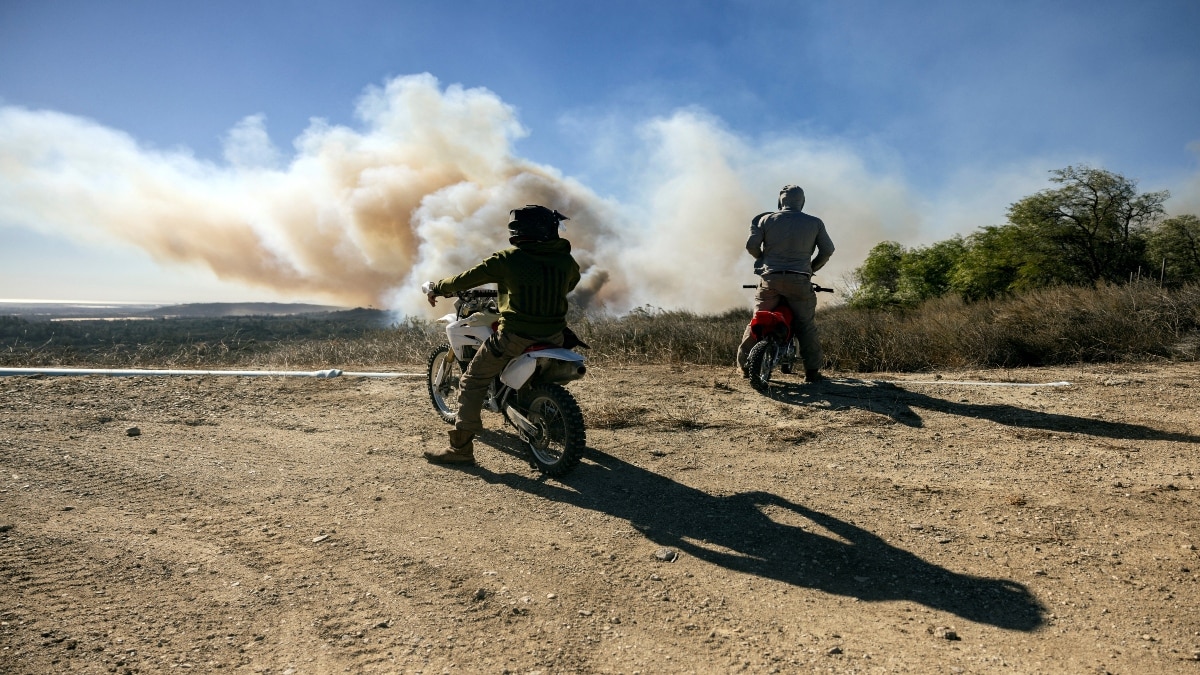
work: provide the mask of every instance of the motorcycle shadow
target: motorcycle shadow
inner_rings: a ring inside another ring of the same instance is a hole
[[[480,465],[471,470],[486,481],[624,520],[650,541],[725,569],[868,602],[907,600],[978,623],[1011,630],[1032,631],[1043,625],[1045,609],[1026,587],[1012,580],[983,578],[951,571],[893,545],[863,528],[770,493],[760,491],[718,496],[683,484],[590,447],[587,464],[580,465],[567,485],[511,473],[496,473]],[[509,443],[500,443],[498,449],[508,452]]]
[[[788,382],[771,382],[770,398],[787,404],[835,409],[856,408],[887,416],[896,422],[915,428],[923,427],[924,423],[918,409],[986,420],[1006,426],[1067,433],[1079,433],[1108,438],[1128,440],[1160,440],[1191,443],[1200,442],[1200,436],[1157,429],[1148,426],[1039,411],[1007,404],[975,404],[963,400],[953,401],[904,389],[901,383],[850,378],[832,378],[814,385]]]

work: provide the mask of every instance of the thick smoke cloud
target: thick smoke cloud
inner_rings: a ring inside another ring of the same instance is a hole
[[[740,285],[754,280],[744,243],[751,215],[773,208],[779,186],[796,182],[807,189],[809,210],[826,221],[839,250],[822,277],[829,284],[859,264],[871,246],[883,239],[904,239],[918,232],[920,208],[894,172],[875,170],[852,148],[795,137],[753,142],[724,130],[718,120],[690,110],[644,123],[636,133],[640,149],[625,167],[639,187],[619,202],[604,198],[553,168],[516,157],[512,144],[524,134],[513,109],[488,90],[441,86],[428,74],[398,78],[366,91],[359,102],[355,129],[316,121],[296,140],[290,157],[272,144],[262,116],[246,117],[227,133],[223,164],[202,161],[185,152],[148,149],[127,134],[70,115],[11,107],[0,108],[0,221],[98,242],[118,239],[141,247],[162,262],[205,266],[223,279],[346,304],[384,306],[412,313],[426,312],[418,283],[461,271],[506,244],[507,211],[528,203],[546,204],[572,216],[564,229],[585,272],[578,296],[619,312],[641,304],[708,312],[746,304],[750,298]]]

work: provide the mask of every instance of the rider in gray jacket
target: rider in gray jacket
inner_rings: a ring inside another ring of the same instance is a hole
[[[826,263],[834,251],[834,246],[821,219],[802,212],[805,201],[804,191],[794,184],[782,187],[779,196],[778,211],[757,216],[752,222],[746,248],[755,259],[755,271],[762,276],[755,298],[755,311],[773,310],[783,298],[793,311],[793,333],[798,337],[808,382],[824,379],[819,372],[823,359],[815,324],[816,297],[809,278]],[[745,376],[747,355],[756,340],[748,325],[737,353],[737,365]]]

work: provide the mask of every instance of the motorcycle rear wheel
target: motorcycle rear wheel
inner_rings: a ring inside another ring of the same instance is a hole
[[[578,464],[586,447],[586,434],[582,412],[572,395],[562,386],[554,384],[539,384],[522,394],[524,414],[538,431],[533,437],[524,432],[519,432],[526,445],[531,462],[538,471],[553,477],[562,477]]]
[[[747,373],[751,386],[756,390],[762,392],[768,388],[772,370],[776,356],[776,352],[779,347],[773,340],[767,339],[759,342],[752,347],[747,358]]]
[[[442,345],[433,351],[428,360],[427,373],[427,384],[431,402],[438,415],[444,422],[454,424],[459,407],[460,382],[463,372],[448,344]]]

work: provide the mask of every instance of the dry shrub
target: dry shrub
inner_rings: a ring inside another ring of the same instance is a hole
[[[1200,287],[1192,285],[1169,291],[1144,283],[1119,286],[1106,284],[1094,288],[1062,287],[1038,290],[1013,298],[969,303],[950,297],[929,301],[912,310],[880,311],[838,307],[821,313],[817,318],[827,359],[834,369],[864,372],[881,371],[917,371],[948,368],[1033,366],[1148,358],[1197,359],[1196,332],[1200,325]]]
[[[770,430],[764,435],[768,450],[783,450],[790,446],[797,445],[813,439],[820,435],[818,432],[810,429],[792,428],[783,427]]]
[[[596,402],[590,403],[584,407],[584,414],[586,423],[589,428],[600,429],[620,429],[640,426],[644,426],[646,422],[646,415],[651,409],[645,406],[630,404],[609,398],[603,398]]]
[[[733,365],[735,353],[743,332],[750,318],[750,310],[736,310],[717,315],[700,315],[683,311],[672,311],[643,307],[620,317],[607,315],[585,316],[573,322],[573,328],[593,348],[587,355],[598,363],[619,364],[644,363],[722,365]]]
[[[686,399],[664,409],[659,422],[665,429],[699,429],[711,426],[708,420],[710,410],[708,405],[695,399]]]
[[[968,303],[952,297],[933,300],[906,311],[857,310],[842,306],[820,310],[817,321],[828,368],[861,372],[1033,366],[1162,358],[1200,360],[1200,285],[1164,290],[1147,283],[1089,288],[1063,287],[1039,290],[1014,298]],[[236,330],[199,339],[176,327],[200,324],[157,322],[105,328],[114,332],[102,342],[68,344],[8,336],[0,345],[0,366],[51,366],[305,369],[320,368],[383,369],[424,364],[434,347],[447,341],[441,325],[411,318],[397,325],[362,329],[331,319],[320,327],[335,337],[253,337]],[[593,364],[666,364],[682,370],[691,365],[732,365],[738,343],[751,314],[747,308],[710,316],[642,307],[624,316],[575,315],[571,324],[592,349],[585,353]],[[685,427],[687,415],[675,415]]]

